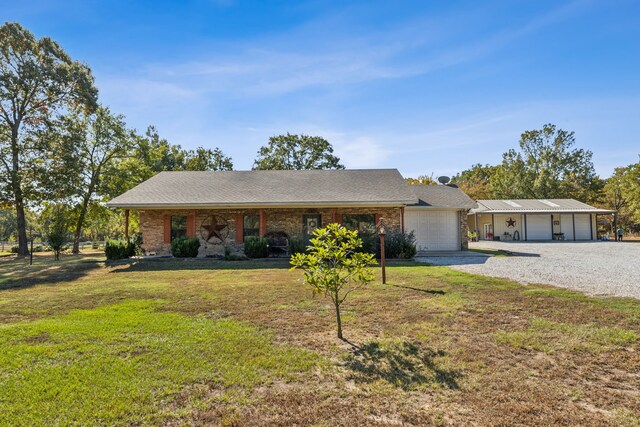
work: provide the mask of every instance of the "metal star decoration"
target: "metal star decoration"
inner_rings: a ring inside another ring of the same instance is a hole
[[[506,222],[507,226],[511,228],[511,227],[515,227],[516,222],[513,218],[509,218]]]
[[[207,231],[206,238],[206,242],[210,241],[212,237],[217,237],[221,242],[225,240],[221,233],[225,228],[226,230],[227,226],[226,220],[224,223],[218,223],[218,220],[216,216],[212,216],[211,219],[210,224],[202,224],[202,228]]]

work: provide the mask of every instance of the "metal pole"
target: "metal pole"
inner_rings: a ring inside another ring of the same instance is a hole
[[[380,235],[381,243],[381,258],[382,278],[382,284],[386,284],[386,279],[385,258],[385,235]]]

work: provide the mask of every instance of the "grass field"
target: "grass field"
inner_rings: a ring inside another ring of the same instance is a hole
[[[105,265],[99,252],[65,257],[57,264],[45,255],[37,255],[33,267],[10,256],[0,260],[0,425],[311,425],[322,426],[345,425],[616,425],[637,426],[640,419],[640,300],[595,298],[553,287],[530,286],[411,263],[390,264],[387,285],[374,284],[348,300],[343,320],[347,342],[336,339],[332,307],[300,283],[300,272],[290,272],[286,261],[229,262],[210,260],[151,260]]]

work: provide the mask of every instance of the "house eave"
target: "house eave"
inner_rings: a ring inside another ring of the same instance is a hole
[[[457,210],[455,211],[464,210],[469,210],[470,208],[465,206],[451,207],[450,205],[449,207],[437,206],[415,205],[407,205],[404,210]]]
[[[408,201],[376,201],[374,202],[311,202],[289,203],[269,202],[257,203],[187,203],[183,204],[167,203],[151,203],[147,204],[143,203],[107,203],[107,207],[114,208],[145,210],[189,209],[247,209],[274,208],[289,209],[312,208],[352,208],[399,207],[405,207]]]
[[[562,209],[560,210],[482,210],[484,211],[471,210],[470,214],[476,214],[480,215],[485,214],[566,214],[570,213],[577,214],[612,214],[616,211],[601,209],[590,209],[592,210],[584,209]]]

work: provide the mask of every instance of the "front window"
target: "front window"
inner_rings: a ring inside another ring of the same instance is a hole
[[[342,222],[345,227],[351,230],[356,230],[360,233],[375,233],[376,229],[375,216],[374,214],[350,214],[348,215],[343,215]]]
[[[249,237],[259,237],[260,231],[259,227],[260,225],[260,220],[259,215],[245,215],[243,221],[243,240],[245,240]]]
[[[177,238],[185,238],[187,235],[187,216],[171,216],[171,241]]]

